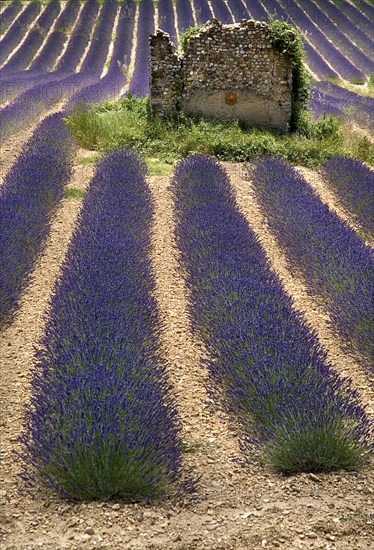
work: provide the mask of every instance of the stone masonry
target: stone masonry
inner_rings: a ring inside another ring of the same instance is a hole
[[[289,54],[276,52],[271,44],[268,23],[249,20],[243,20],[239,23],[224,25],[213,19],[189,38],[183,55],[179,55],[168,34],[160,30],[150,37],[150,97],[152,109],[162,117],[179,110],[192,114],[221,119],[238,119],[250,124],[271,127],[286,130],[290,122],[291,110],[292,72]]]

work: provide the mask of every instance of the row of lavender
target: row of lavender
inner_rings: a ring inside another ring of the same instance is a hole
[[[316,337],[293,307],[292,301],[285,293],[279,280],[274,274],[256,237],[237,208],[227,175],[214,159],[196,156],[182,161],[176,171],[172,184],[176,213],[176,236],[180,252],[180,261],[186,275],[191,323],[206,345],[209,356],[205,363],[208,369],[212,396],[229,411],[235,425],[239,424],[242,448],[249,461],[254,446],[259,446],[274,468],[284,473],[356,468],[370,451],[370,425],[358,397],[349,380],[340,377],[329,365]]]
[[[0,251],[0,286],[1,290],[0,307],[0,325],[11,320],[23,290],[30,280],[32,270],[49,233],[51,219],[63,196],[63,190],[72,173],[72,161],[75,145],[74,140],[66,128],[59,115],[52,115],[44,120],[25,147],[5,179],[0,189],[0,210],[1,214],[0,233],[0,240],[2,244]]]
[[[23,477],[28,485],[34,487],[41,483],[59,492],[62,496],[80,500],[103,500],[118,499],[129,501],[149,499],[168,493],[181,475],[181,443],[178,420],[165,370],[167,365],[159,350],[160,316],[153,296],[155,284],[150,261],[151,232],[153,209],[150,191],[145,180],[145,165],[134,153],[116,149],[100,162],[85,198],[78,224],[62,267],[62,273],[56,284],[47,316],[47,324],[33,377],[31,402],[27,410],[27,423],[21,439],[23,446]]]
[[[358,360],[369,373],[374,374],[374,311],[372,305],[374,277],[374,258],[372,249],[343,221],[323,203],[301,175],[290,165],[281,159],[265,157],[259,159],[251,169],[250,173],[262,210],[271,230],[276,236],[285,253],[292,270],[302,275],[309,293],[319,299],[330,315],[332,328],[346,344],[348,350],[356,354]],[[372,209],[372,191],[373,177],[367,174],[367,184],[362,176],[365,170],[360,163],[361,179],[357,186],[363,188],[355,203],[349,198],[349,207],[357,210],[358,205],[364,209]],[[330,160],[325,167],[324,172],[329,179],[336,173],[336,161]],[[366,197],[365,204],[360,204],[362,196]],[[351,179],[357,175],[352,172],[353,167],[351,163]],[[352,194],[352,190],[348,190],[348,194]],[[341,195],[348,195],[342,191]],[[353,161],[348,160],[348,165]]]
[[[367,96],[363,96],[328,81],[323,81],[312,84],[309,107],[311,110],[314,118],[319,118],[325,113],[349,119],[363,127],[374,130],[374,98]]]
[[[321,173],[328,186],[337,197],[345,210],[351,215],[353,219],[358,225],[364,237],[374,243],[374,172],[367,166],[355,159],[351,158],[338,156],[330,159],[321,165]]]

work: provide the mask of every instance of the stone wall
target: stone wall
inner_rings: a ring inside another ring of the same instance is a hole
[[[163,116],[181,108],[187,113],[219,118],[237,119],[252,124],[287,129],[291,115],[291,101],[292,79],[291,62],[288,54],[280,54],[273,49],[267,23],[246,20],[230,25],[224,25],[213,19],[189,38],[183,55],[179,56],[175,46],[170,42],[169,35],[159,30],[150,37],[150,97],[152,109]]]

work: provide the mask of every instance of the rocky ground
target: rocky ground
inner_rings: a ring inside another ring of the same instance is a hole
[[[208,398],[205,389],[206,373],[199,363],[204,354],[204,347],[191,332],[186,312],[186,292],[182,275],[178,269],[173,234],[172,204],[167,176],[150,176],[149,181],[155,203],[153,242],[153,263],[157,282],[156,297],[165,320],[165,328],[161,346],[170,363],[169,372],[188,450],[184,455],[185,466],[201,477],[195,498],[173,499],[152,505],[112,503],[70,503],[49,492],[43,492],[35,499],[21,492],[22,486],[14,456],[23,419],[23,405],[29,398],[30,371],[34,363],[34,347],[43,333],[43,315],[76,222],[82,199],[66,197],[55,216],[48,241],[35,269],[33,281],[23,296],[18,314],[13,323],[1,332],[1,416],[0,421],[2,470],[1,475],[1,549],[88,549],[97,548],[120,549],[249,549],[314,549],[359,550],[372,548],[374,537],[374,470],[368,466],[359,472],[339,472],[328,475],[303,474],[286,478],[274,474],[265,466],[255,461],[249,466],[240,464],[238,445],[223,413],[218,412]],[[316,330],[333,366],[341,372],[350,376],[360,393],[370,415],[374,414],[373,386],[353,358],[347,355],[328,327],[328,314],[308,297],[300,280],[290,273],[283,255],[260,213],[250,183],[243,179],[243,165],[224,163],[229,172],[239,207],[260,239],[287,292],[293,295],[296,305]],[[84,190],[93,174],[93,164],[81,162],[90,152],[80,151],[70,187]],[[306,172],[313,185],[318,185],[322,196],[325,189],[317,174]]]

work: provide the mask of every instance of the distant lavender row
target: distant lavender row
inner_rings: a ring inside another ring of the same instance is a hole
[[[132,47],[132,43],[135,20],[136,0],[127,0],[126,4],[121,6],[118,22],[117,32],[115,37],[112,55],[109,63],[108,74],[116,73],[119,71],[125,75],[129,66],[130,62]]]
[[[212,9],[216,18],[220,20],[222,22],[226,24],[232,23],[233,21],[232,17],[225,3],[221,0],[211,0],[211,3]]]
[[[362,126],[374,131],[374,99],[366,96],[362,96],[330,82],[315,82],[311,89],[311,98],[309,106],[315,118],[319,118],[323,113],[327,113],[345,117],[358,123]]]
[[[341,202],[345,209],[351,214],[367,236],[374,242],[374,172],[360,161],[355,159],[341,156],[331,158],[323,163],[321,167],[321,172],[324,179]]]
[[[79,22],[72,36],[65,53],[59,63],[58,68],[54,73],[55,77],[52,81],[40,84],[28,89],[0,111],[0,142],[6,140],[13,134],[23,129],[44,112],[66,98],[71,96],[80,89],[91,84],[97,80],[97,75],[87,74],[74,74],[64,77],[68,68],[72,70],[77,66],[89,40],[91,30],[94,24],[99,5],[96,0],[86,3],[82,10]],[[93,46],[91,45],[87,56]]]
[[[7,6],[0,14],[0,35],[4,34],[12,23],[21,10],[23,5],[21,0],[12,0]]]
[[[69,40],[68,45],[57,66],[56,70],[50,73],[44,73],[35,75],[33,71],[21,72],[9,75],[0,82],[0,98],[2,102],[8,101],[18,96],[37,85],[60,80],[69,74],[74,72],[88,44],[92,27],[99,8],[99,3],[94,1],[85,3],[82,10],[77,24]],[[43,56],[44,47],[40,55]]]
[[[298,2],[303,11],[318,27],[333,44],[340,51],[344,52],[344,56],[351,61],[356,68],[366,74],[374,73],[374,63],[372,59],[372,50],[369,58],[340,31],[340,30],[324,13],[312,0],[298,0]]]
[[[31,484],[41,483],[59,492],[62,496],[77,500],[115,500],[135,501],[153,498],[168,492],[170,484],[179,478],[181,467],[181,440],[179,434],[179,424],[165,371],[166,363],[159,352],[160,318],[153,294],[155,285],[150,258],[153,206],[149,189],[144,178],[146,167],[133,153],[125,150],[116,150],[100,161],[85,198],[78,225],[69,247],[47,316],[47,325],[32,382],[32,398],[27,411],[27,423],[21,439],[23,450],[24,480]]]
[[[292,20],[294,24],[302,34],[307,33],[308,40],[335,70],[345,79],[350,80],[357,78],[364,79],[365,77],[364,73],[356,68],[332,43],[330,43],[314,22],[310,19],[307,16],[294,0],[282,0],[282,3],[288,15]]]
[[[79,0],[69,0],[57,21],[54,31],[51,33],[42,49],[31,65],[30,68],[30,72],[48,71],[52,69],[57,59],[61,53],[68,38],[68,34],[76,21],[80,8],[80,4]]]
[[[304,39],[304,47],[306,54],[306,59],[309,69],[315,74],[317,78],[324,79],[333,77],[334,78],[339,78],[337,73],[330,67],[316,50],[308,41]]]
[[[61,8],[59,0],[51,0],[47,5],[40,16],[37,20],[33,29],[29,33],[21,46],[2,68],[3,72],[12,72],[26,70],[44,41],[46,36],[48,33],[59,13]]]
[[[193,0],[194,2],[194,7],[198,24],[203,24],[207,21],[210,20],[213,16],[211,9],[208,3],[208,0]]]
[[[79,20],[69,41],[66,49],[62,57],[55,68],[55,72],[70,73],[75,71],[89,43],[91,37],[91,33],[97,18],[100,6],[98,0],[90,0],[90,2],[86,2],[81,12]]]
[[[171,41],[175,44],[177,44],[177,39],[175,19],[173,7],[173,0],[159,0],[158,7],[158,27],[169,34]]]
[[[30,280],[32,270],[48,235],[51,218],[63,195],[63,188],[72,173],[71,160],[75,143],[58,115],[52,115],[43,121],[17,159],[0,188],[1,235],[0,262],[0,285],[1,289],[0,308],[0,325],[10,320],[15,310],[22,292]]]
[[[269,226],[279,241],[292,268],[303,275],[308,292],[322,301],[330,315],[332,328],[346,344],[347,348],[354,352],[362,366],[373,374],[374,338],[374,311],[372,307],[372,294],[374,279],[374,259],[372,251],[363,242],[352,229],[322,202],[305,180],[291,165],[278,158],[265,157],[257,162],[252,171],[253,181],[258,199]]]
[[[267,21],[268,19],[268,15],[262,4],[259,0],[245,0],[245,3],[252,17],[257,20],[262,21]]]
[[[190,0],[179,0],[176,4],[177,20],[179,32],[180,33],[184,32],[187,28],[195,26],[191,5]]]
[[[258,240],[237,208],[227,175],[216,161],[207,157],[193,156],[182,161],[176,169],[172,185],[176,214],[176,236],[189,293],[189,311],[193,328],[204,341],[208,352],[209,387],[214,397],[229,410],[235,424],[240,426],[242,448],[249,460],[253,445],[260,445],[274,469],[286,473],[321,471],[357,467],[368,453],[370,446],[370,426],[357,394],[348,380],[340,377],[329,366],[317,340],[293,305],[271,268]]]
[[[91,73],[100,77],[106,61],[112,35],[118,5],[116,0],[104,0],[99,16],[98,23],[91,38],[90,47],[88,52],[84,59],[80,70],[83,73]]]
[[[349,19],[345,13],[344,5],[339,8],[331,2],[327,2],[324,0],[316,0],[316,2],[329,18],[331,22],[335,23],[347,36],[356,43],[369,58],[373,56],[374,42],[371,36],[366,34],[360,29],[359,25],[355,24]]]
[[[136,40],[136,53],[134,71],[129,88],[129,92],[138,97],[142,97],[148,94],[149,88],[148,66],[149,44],[149,38],[150,34],[154,33],[154,5],[152,0],[143,0],[139,7],[138,30]]]
[[[304,35],[303,40],[306,56],[306,61],[311,71],[319,78],[323,79],[327,77],[333,77],[338,78],[338,74],[330,67],[316,49],[316,47],[309,43],[306,37]],[[288,23],[293,24],[292,20],[284,9],[277,0],[268,0],[266,3],[266,7],[271,17],[282,19]]]
[[[370,38],[372,37],[373,21],[373,17],[367,17],[365,12],[355,6],[350,2],[346,0],[339,0],[337,5],[339,9],[343,10],[344,12],[351,21],[365,32]]]
[[[106,75],[97,82],[84,88],[72,96],[66,107],[69,111],[76,108],[80,108],[91,103],[98,103],[106,99],[119,97],[120,93],[126,82],[126,71],[130,62],[136,5],[134,0],[129,0],[121,5],[116,35],[108,71]]]
[[[20,43],[28,31],[28,28],[37,16],[41,8],[41,5],[39,1],[35,1],[30,3],[20,15],[7,32],[0,42],[0,65],[4,62],[11,53]]]
[[[227,0],[228,5],[230,8],[232,12],[234,17],[234,21],[239,21],[242,19],[247,19],[249,18],[249,14],[247,9],[246,8],[243,3],[239,2],[236,1],[238,0]]]

